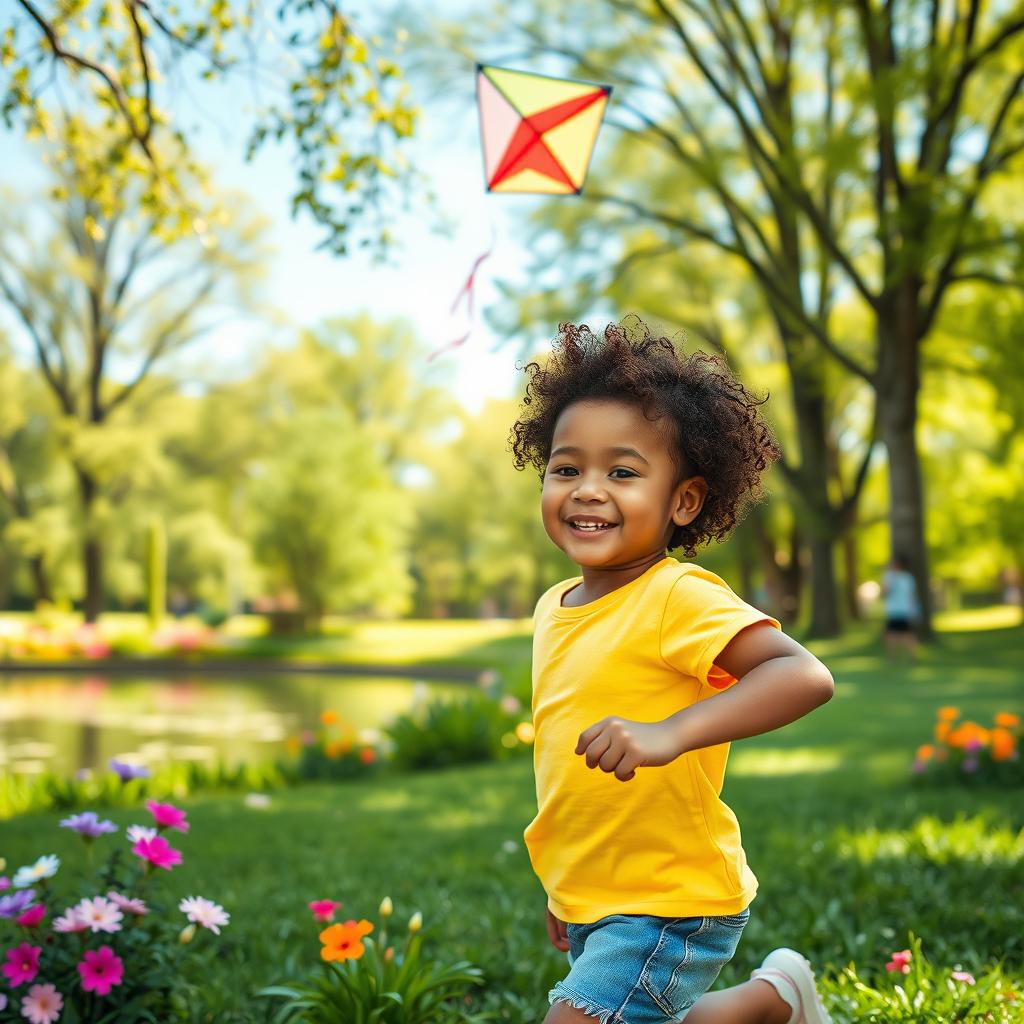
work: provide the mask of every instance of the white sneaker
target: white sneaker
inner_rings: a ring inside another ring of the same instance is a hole
[[[793,1011],[788,1024],[832,1024],[831,1018],[822,1004],[816,988],[814,975],[809,962],[800,954],[792,949],[781,948],[773,951],[765,958],[760,967],[752,972],[751,979],[762,979],[773,985],[784,1000],[791,1006]]]

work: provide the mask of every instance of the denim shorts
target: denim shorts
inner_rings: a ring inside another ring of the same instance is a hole
[[[606,1024],[666,1024],[683,1020],[691,1006],[711,987],[723,966],[732,959],[749,916],[749,908],[735,915],[677,918],[622,914],[609,916],[588,924],[567,924],[569,974],[548,993],[549,1005],[561,1000]]]

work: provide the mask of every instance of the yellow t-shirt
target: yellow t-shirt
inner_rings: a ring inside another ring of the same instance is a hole
[[[742,601],[716,574],[668,556],[631,582],[582,607],[562,607],[560,598],[583,579],[561,581],[539,598],[534,615],[533,682],[534,764],[539,812],[523,833],[533,867],[546,892],[551,913],[566,922],[589,923],[612,914],[640,914],[669,917],[726,915],[741,912],[756,894],[757,881],[746,862],[736,818],[720,797],[729,747],[728,743],[689,752],[664,767],[640,768],[628,783],[587,764],[574,750],[581,731],[608,715],[646,722],[661,720],[737,681],[712,663],[732,638],[745,627],[759,622],[780,623]]]

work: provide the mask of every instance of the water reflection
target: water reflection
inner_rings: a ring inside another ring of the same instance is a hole
[[[111,756],[156,767],[168,761],[224,759],[228,764],[272,759],[283,752],[286,738],[319,727],[321,712],[330,709],[361,733],[378,729],[395,716],[429,697],[452,697],[466,692],[466,684],[426,682],[406,678],[376,677],[287,676],[252,679],[219,676],[174,678],[35,677],[0,674],[0,771],[21,774],[55,771],[69,775],[80,769],[105,769]]]

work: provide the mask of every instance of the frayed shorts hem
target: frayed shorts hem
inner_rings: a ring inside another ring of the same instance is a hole
[[[549,993],[548,997],[549,1005],[554,1005],[555,1002],[563,1002],[584,1013],[595,1018],[602,1024],[612,1024],[616,1011],[599,1007],[575,993],[559,982]]]

